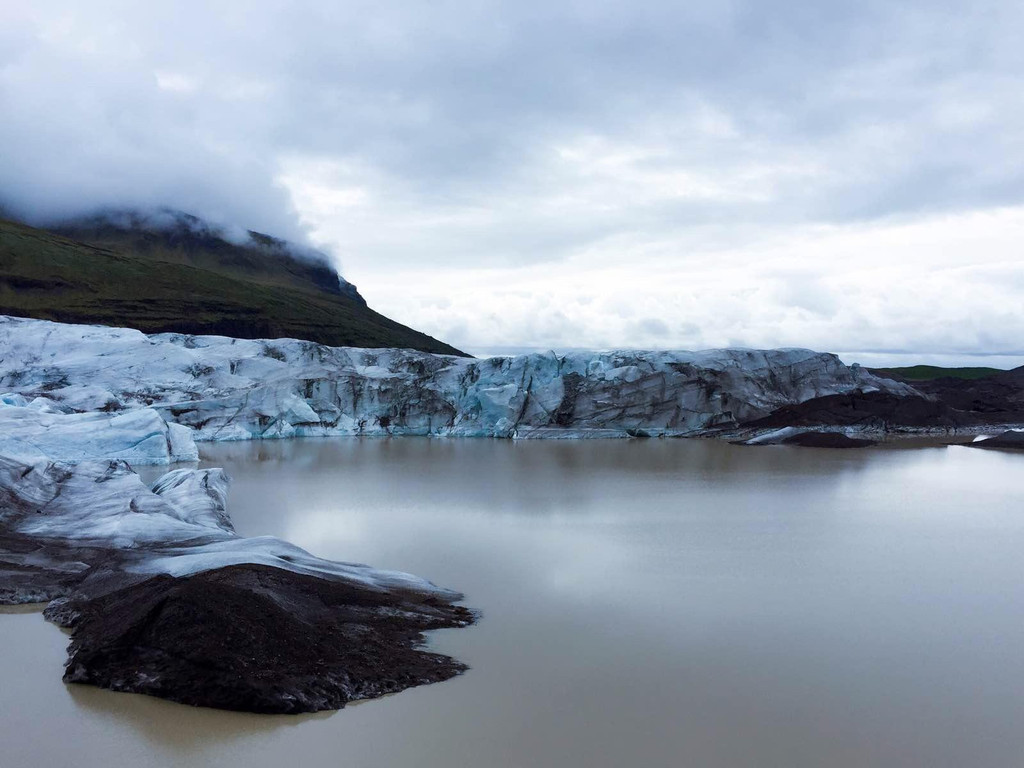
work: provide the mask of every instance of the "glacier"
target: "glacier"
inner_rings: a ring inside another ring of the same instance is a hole
[[[148,335],[129,329],[64,324],[0,316],[0,391],[65,412],[121,414],[150,408],[168,423],[167,461],[189,452],[188,441],[172,429],[176,425],[190,428],[195,441],[266,439],[302,436],[401,435],[516,438],[691,436],[717,431],[765,416],[780,407],[828,395],[862,392],[914,393],[908,385],[875,376],[855,365],[845,366],[836,355],[801,349],[751,350],[573,352],[472,359],[395,349],[336,348],[294,339],[254,340],[175,334]],[[154,456],[164,457],[153,434]],[[62,457],[40,448],[50,459]]]
[[[29,463],[0,455],[0,575],[3,565],[30,564],[41,574],[49,566],[59,570],[68,559],[64,554],[48,564],[42,546],[32,546],[27,558],[2,544],[13,539],[75,551],[73,561],[87,566],[116,564],[120,571],[138,574],[184,576],[240,564],[258,564],[380,591],[395,590],[452,601],[462,595],[403,572],[377,570],[368,566],[323,560],[292,544],[272,537],[242,537],[235,532],[226,509],[229,478],[222,469],[172,469],[148,487],[125,461],[41,462]],[[10,597],[7,602],[24,602]]]
[[[802,349],[580,352],[471,359],[398,349],[335,348],[295,339],[248,340],[66,324],[0,315],[0,603],[49,601],[46,617],[73,630],[65,680],[203,705],[266,712],[316,711],[452,677],[467,669],[463,663],[423,649],[423,630],[469,625],[476,617],[457,603],[463,596],[411,574],[325,560],[277,538],[239,536],[227,513],[228,476],[220,469],[175,468],[147,487],[131,465],[198,461],[197,442],[310,436],[417,435],[441,437],[550,438],[734,435],[755,423],[762,443],[790,437],[787,411],[838,397],[882,406],[922,395],[908,385],[842,363],[835,355]]]
[[[143,465],[198,461],[198,450],[190,428],[174,423],[169,423],[153,408],[142,408],[113,413],[100,411],[74,412],[69,407],[44,397],[36,397],[31,402],[17,393],[0,394],[0,455],[32,462],[53,460],[73,462],[108,459],[120,459]]]

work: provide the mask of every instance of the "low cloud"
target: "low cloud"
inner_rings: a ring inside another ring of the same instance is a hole
[[[1017,32],[1024,24],[1024,7],[1008,0],[881,2],[811,5],[793,0],[614,3],[541,2],[325,3],[312,0],[157,4],[0,1],[0,206],[37,222],[124,206],[177,208],[225,226],[262,231],[328,249],[375,307],[458,345],[677,346],[796,344],[848,350],[916,349],[959,354],[1010,349],[1021,329],[1019,235],[1018,208],[1024,204],[1024,95],[1019,86],[1024,69]],[[604,309],[609,301],[631,305],[632,315]]]
[[[679,348],[800,346],[839,352],[846,360],[878,365],[917,359],[946,364],[1024,365],[1024,313],[1019,299],[1024,276],[1018,245],[1024,232],[1024,206],[980,214],[946,215],[910,222],[890,221],[823,228],[811,226],[759,247],[709,249],[688,254],[689,269],[681,270],[671,255],[644,255],[648,242],[589,252],[576,261],[519,268],[468,270],[420,270],[364,284],[360,290],[392,317],[441,335],[468,350],[483,353],[503,350],[513,338],[517,349],[617,348],[622,347]],[[441,291],[452,299],[443,309],[429,298]],[[959,263],[964,253],[973,253],[970,266]],[[987,363],[974,360],[979,354],[991,358]]]

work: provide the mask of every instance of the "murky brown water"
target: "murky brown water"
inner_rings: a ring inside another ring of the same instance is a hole
[[[415,572],[467,592],[467,602],[485,613],[478,627],[435,633],[432,645],[473,665],[464,677],[320,716],[292,718],[221,713],[60,683],[66,636],[36,615],[0,615],[0,766],[296,765],[456,767],[544,766],[801,767],[928,766],[1016,768],[1024,764],[1024,456],[960,448],[874,449],[853,452],[737,447],[702,441],[501,442],[484,440],[350,440],[207,446],[207,463],[226,466],[235,479],[230,508],[241,533],[279,535],[322,555]]]

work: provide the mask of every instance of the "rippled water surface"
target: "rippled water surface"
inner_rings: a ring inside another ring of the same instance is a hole
[[[1015,768],[1024,764],[1024,456],[962,448],[877,448],[858,451],[737,447],[706,441],[511,442],[413,439],[306,441],[206,445],[205,464],[226,466],[235,480],[229,505],[240,533],[278,535],[324,556],[411,571],[462,591],[483,616],[477,627],[433,633],[430,645],[473,666],[463,677],[319,716],[267,717],[189,708],[139,696],[114,694],[59,682],[67,636],[35,615],[0,615],[0,766],[287,765],[392,766],[588,766],[802,767],[925,766]]]

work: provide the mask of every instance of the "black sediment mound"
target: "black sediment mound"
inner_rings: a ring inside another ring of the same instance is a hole
[[[996,436],[979,440],[965,444],[971,447],[1024,450],[1024,431],[1016,431],[1010,430]]]
[[[952,431],[958,429],[1024,423],[1024,367],[987,376],[971,379],[948,377],[909,382],[920,395],[900,395],[877,391],[825,396],[781,408],[762,418],[740,425],[746,429],[772,429],[784,427],[858,427],[873,431],[932,430]]]
[[[976,426],[1017,424],[1024,423],[1024,366],[1015,369],[967,379],[953,376],[943,376],[927,380],[909,382],[913,387],[924,395],[943,405],[947,410],[947,415],[955,420],[958,426]],[[885,374],[882,370],[875,374]]]
[[[774,429],[786,427],[859,427],[880,431],[895,428],[952,429],[970,423],[968,418],[954,411],[943,403],[920,396],[903,396],[882,392],[862,392],[814,398],[801,403],[780,408],[765,417],[742,424],[745,429]]]
[[[451,678],[467,669],[463,664],[445,656],[421,650],[423,630],[467,626],[474,618],[466,608],[427,598],[323,579],[259,565],[235,565],[182,578],[160,575],[142,579],[125,575],[98,580],[98,594],[92,594],[88,580],[74,596],[51,603],[46,616],[74,630],[64,680],[120,691],[148,694],[187,704],[262,713],[299,713],[342,708],[345,704]],[[111,578],[122,578],[124,585],[111,589]]]
[[[876,441],[868,439],[850,437],[842,433],[830,432],[818,432],[810,431],[792,435],[781,440],[781,444],[805,447],[843,449],[858,448],[876,445]]]
[[[462,596],[418,580],[320,560],[298,548],[266,538],[250,551],[246,539],[234,535],[226,518],[213,528],[197,522],[223,510],[226,479],[222,473],[214,475],[218,487],[210,490],[211,470],[192,470],[148,489],[123,461],[40,465],[0,456],[0,604],[49,601],[46,618],[73,630],[64,680],[121,691],[143,693],[189,704],[265,713],[296,713],[341,708],[349,701],[374,697],[450,678],[466,669],[459,661],[422,650],[423,631],[466,626],[475,620],[469,609],[451,604]],[[210,569],[180,578],[163,573],[168,561],[207,552]],[[83,532],[79,514],[93,505],[110,525]],[[192,480],[196,495],[176,505],[162,497]],[[118,529],[124,519],[132,535]]]

